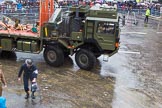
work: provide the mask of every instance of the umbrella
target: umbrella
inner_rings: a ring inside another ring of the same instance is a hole
[[[113,2],[115,0],[104,0],[107,2]]]
[[[16,0],[0,0],[0,4],[9,3],[17,4]]]

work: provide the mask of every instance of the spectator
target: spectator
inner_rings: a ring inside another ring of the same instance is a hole
[[[150,14],[150,10],[148,6],[145,13],[145,17],[144,22],[147,23],[148,23],[148,18]]]
[[[30,59],[26,59],[25,62],[20,68],[18,75],[18,81],[22,80],[21,79],[21,75],[24,70],[23,76],[24,88],[24,89],[26,93],[25,99],[28,99],[29,97],[29,87],[28,86],[30,85],[28,84],[30,79],[31,85],[33,85],[34,84],[35,86],[38,72],[37,67],[34,65],[32,60]],[[31,88],[32,94],[31,95],[32,99],[36,99],[35,98],[34,94],[35,90],[34,91],[32,86]]]

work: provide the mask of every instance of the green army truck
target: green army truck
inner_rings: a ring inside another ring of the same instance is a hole
[[[49,65],[57,67],[63,65],[65,58],[70,55],[75,55],[75,60],[78,66],[82,69],[87,70],[91,70],[94,66],[97,58],[103,54],[107,54],[109,57],[118,52],[119,47],[120,33],[119,22],[119,18],[117,14],[117,9],[113,7],[101,7],[103,6],[98,7],[94,6],[90,8],[91,7],[85,6],[72,6],[66,11],[60,8],[56,9],[51,17],[48,22],[44,23],[42,27],[40,27],[39,33],[19,33],[19,30],[15,31],[9,30],[5,27],[1,26],[0,29],[0,47],[2,51],[8,52],[12,51],[32,53],[39,53],[42,51],[44,51],[43,55],[45,60]]]

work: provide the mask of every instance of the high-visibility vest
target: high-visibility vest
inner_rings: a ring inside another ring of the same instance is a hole
[[[150,14],[150,9],[147,9],[145,15],[149,16]]]
[[[141,0],[136,0],[137,3],[141,2],[139,1]]]

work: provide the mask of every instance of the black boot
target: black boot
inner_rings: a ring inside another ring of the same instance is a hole
[[[29,93],[26,93],[25,99],[28,99],[29,97]]]
[[[35,99],[34,92],[32,92],[31,97],[33,99]]]

